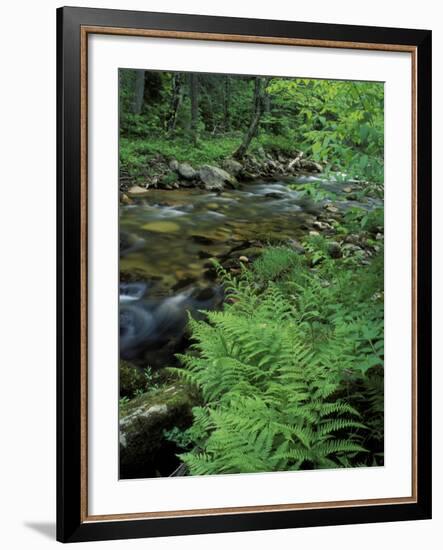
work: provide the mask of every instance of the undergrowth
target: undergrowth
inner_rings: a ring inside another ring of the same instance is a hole
[[[285,247],[268,248],[249,270],[244,267],[240,276],[234,277],[217,264],[218,276],[223,280],[228,298],[223,311],[208,312],[204,321],[188,320],[194,342],[188,353],[179,356],[184,368],[171,369],[179,376],[199,389],[205,405],[193,408],[194,424],[183,434],[177,434],[176,441],[183,449],[180,458],[187,466],[191,475],[225,473],[237,473],[379,465],[383,464],[383,314],[383,251],[368,266],[360,265],[358,258],[349,257],[333,260],[325,253],[327,242],[319,238],[305,241],[307,253],[304,257]],[[316,252],[319,259],[312,268],[311,258]]]

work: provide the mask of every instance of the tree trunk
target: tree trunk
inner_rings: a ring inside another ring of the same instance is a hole
[[[171,109],[169,118],[167,122],[167,131],[171,131],[175,130],[177,121],[178,113],[182,102],[183,94],[182,78],[180,73],[174,73],[172,80],[172,92]]]
[[[134,114],[140,114],[142,109],[143,103],[145,84],[145,70],[136,70],[136,77],[134,90],[133,103],[133,110],[132,108]]]
[[[264,107],[264,102],[265,90],[269,79],[259,77],[255,77],[255,86],[254,90],[252,114],[250,123],[248,129],[245,134],[242,142],[238,149],[234,152],[233,157],[240,160],[244,157],[253,138],[257,133],[259,124]]]
[[[230,131],[230,81],[228,76],[225,76],[224,83],[224,102],[223,106],[224,110],[224,120],[223,124],[225,133]]]
[[[198,105],[198,73],[190,73],[190,89],[191,111],[191,134],[193,143],[196,144],[198,140],[198,116],[199,112]]]
[[[267,116],[268,115],[271,113],[271,96],[267,93],[265,93],[264,96],[264,112]]]

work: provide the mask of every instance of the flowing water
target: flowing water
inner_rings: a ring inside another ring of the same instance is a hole
[[[223,291],[214,284],[214,270],[211,257],[222,261],[231,258],[238,260],[239,256],[254,257],[261,246],[271,243],[294,241],[306,234],[315,215],[322,212],[323,202],[313,203],[281,181],[270,182],[259,181],[219,194],[198,189],[150,190],[145,197],[137,199],[132,205],[120,206],[120,352],[123,359],[141,359],[158,366],[180,347],[187,319],[187,310],[196,313],[200,310],[218,307],[223,301]],[[323,182],[332,192],[340,192],[343,186],[332,182]],[[333,202],[341,208],[356,204],[343,198]]]

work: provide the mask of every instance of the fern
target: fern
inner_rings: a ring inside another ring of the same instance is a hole
[[[216,268],[230,298],[223,311],[208,311],[204,320],[188,319],[193,341],[190,352],[178,356],[184,368],[173,369],[175,373],[200,389],[205,405],[194,409],[194,422],[187,432],[188,450],[179,456],[193,475],[346,467],[368,463],[366,445],[375,437],[383,407],[380,385],[366,375],[372,364],[383,365],[383,335],[382,304],[371,301],[371,293],[377,286],[364,268],[333,270],[326,256],[315,270],[309,269],[309,260],[303,260],[289,249],[278,247],[266,251],[250,270],[244,268],[240,277],[233,277],[216,263]],[[363,407],[360,390],[363,386],[368,389]],[[372,283],[362,287],[361,282],[367,276]]]

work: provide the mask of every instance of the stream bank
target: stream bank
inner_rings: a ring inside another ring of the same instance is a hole
[[[369,212],[382,206],[382,200],[374,196],[361,196],[362,186],[357,182],[318,173],[298,172],[292,175],[285,173],[277,179],[263,178],[242,180],[239,174],[221,189],[210,189],[194,174],[192,179],[183,179],[185,184],[147,187],[142,192],[126,190],[120,208],[120,348],[121,360],[120,393],[123,400],[120,413],[121,435],[121,478],[127,478],[171,475],[180,465],[175,455],[177,449],[167,436],[170,430],[186,428],[192,420],[191,409],[198,401],[194,393],[182,383],[177,391],[177,381],[164,372],[163,366],[178,366],[175,354],[185,352],[190,344],[186,326],[189,312],[195,319],[203,316],[202,310],[223,308],[224,292],[217,278],[214,260],[235,276],[255,261],[267,246],[280,245],[288,246],[299,254],[306,254],[302,241],[306,236],[324,235],[330,240],[328,252],[333,259],[348,254],[360,254],[362,262],[368,261],[375,250],[373,240],[382,239],[382,227],[373,228],[371,237],[366,231],[342,236],[337,228],[346,213],[358,208]],[[151,449],[156,461],[141,463],[139,453],[147,453]],[[164,464],[164,470],[152,471],[153,463]],[[177,397],[170,406],[170,395]]]

